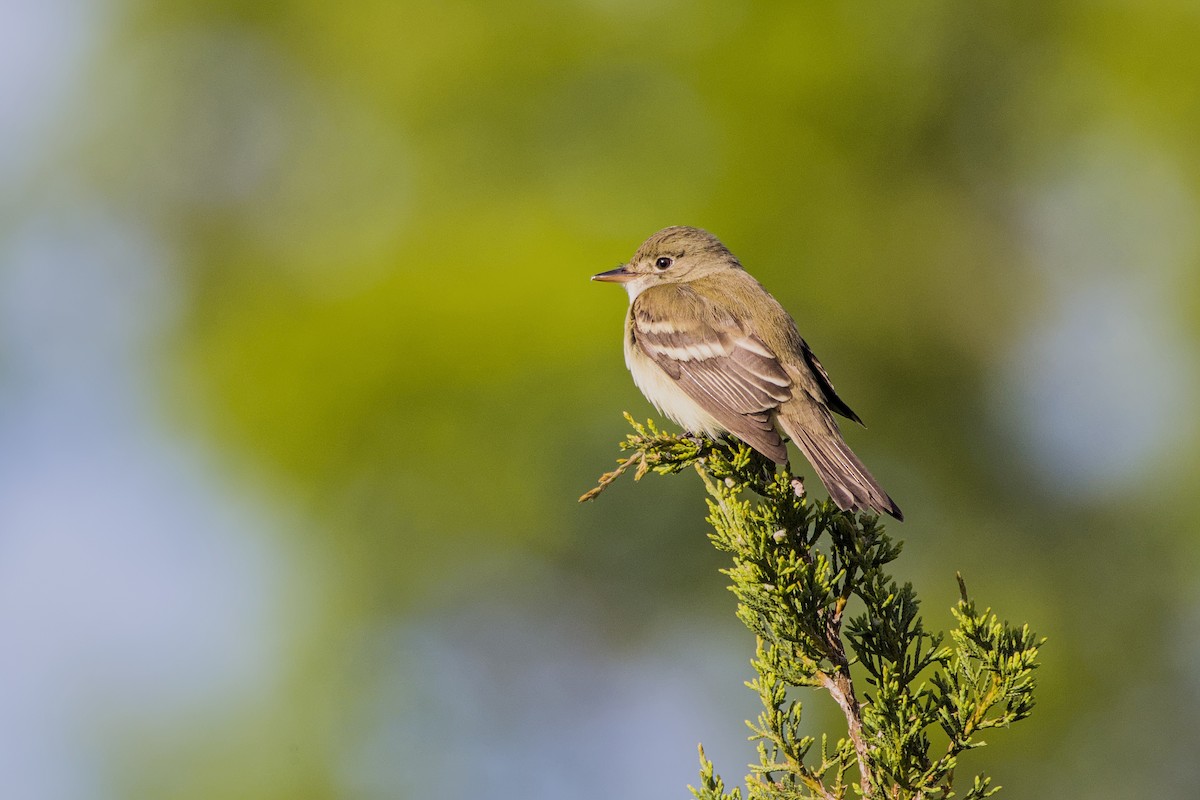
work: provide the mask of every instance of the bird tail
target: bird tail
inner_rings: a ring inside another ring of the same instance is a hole
[[[836,505],[843,510],[866,510],[888,514],[902,522],[903,516],[901,510],[873,477],[862,462],[845,443],[833,420],[826,414],[819,413],[807,424],[801,424],[789,415],[783,413],[777,418],[780,425],[809,461]]]

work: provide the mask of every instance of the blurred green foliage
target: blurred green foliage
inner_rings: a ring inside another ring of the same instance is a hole
[[[953,602],[952,569],[1015,617],[1035,619],[1056,644],[1044,663],[1042,718],[985,754],[1013,797],[1132,796],[1161,781],[1157,797],[1184,796],[1196,781],[1197,643],[1196,428],[1184,426],[1102,491],[1078,492],[1037,468],[1021,437],[1035,415],[1013,384],[1030,355],[1025,346],[1076,288],[1107,279],[1158,287],[1156,315],[1192,358],[1200,335],[1195,232],[1200,17],[1191,3],[976,3],[512,2],[177,2],[122,5],[80,108],[77,159],[109,200],[173,244],[189,298],[165,379],[174,416],[266,476],[276,498],[303,519],[294,535],[328,564],[332,604],[304,621],[308,644],[276,697],[212,723],[260,746],[214,744],[208,720],[178,730],[161,773],[130,780],[146,796],[336,797],[346,709],[370,686],[351,644],[398,619],[438,620],[548,565],[577,593],[598,592],[614,647],[639,647],[652,621],[677,612],[727,616],[694,510],[697,493],[676,487],[618,487],[604,506],[576,508],[575,497],[610,460],[624,410],[647,412],[623,367],[619,339],[625,297],[586,278],[627,258],[646,235],[668,224],[700,225],[717,233],[788,309],[870,431],[849,431],[852,444],[906,510],[910,558],[947,593],[927,598],[936,608]],[[1176,254],[1159,262],[1112,253],[1110,219],[1160,220]],[[1111,390],[1156,396],[1139,363],[1127,364]],[[1078,258],[1068,263],[1044,259],[1037,232],[1048,225]],[[1193,400],[1194,362],[1168,363]],[[164,793],[173,775],[203,773],[205,780]],[[1077,232],[1112,261],[1091,263]],[[1059,186],[1084,186],[1064,209]]]

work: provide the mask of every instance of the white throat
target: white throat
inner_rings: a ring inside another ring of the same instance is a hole
[[[644,291],[651,287],[650,275],[644,275],[628,281],[623,284],[628,294],[631,303]]]

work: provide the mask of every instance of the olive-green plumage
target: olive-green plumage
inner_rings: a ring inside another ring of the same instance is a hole
[[[798,332],[791,317],[710,232],[680,225],[659,231],[644,242],[627,265],[598,275],[594,279],[624,283],[631,300],[625,328],[625,359],[641,392],[662,412],[690,431],[712,435],[731,433],[776,462],[788,463],[780,428],[802,450],[839,508],[879,511],[903,519],[901,511],[845,443],[831,412],[862,422],[837,394],[823,367]]]

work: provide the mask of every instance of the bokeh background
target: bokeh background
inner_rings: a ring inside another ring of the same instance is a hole
[[[1195,417],[1200,386],[1200,5],[1182,1],[823,3],[645,0],[273,3],[8,0],[0,12],[0,795],[15,798],[535,798],[686,797],[700,740],[732,784],[753,757],[743,724],[758,702],[743,686],[752,649],[706,539],[701,487],[689,475],[619,484],[587,507],[574,501],[614,460],[625,411],[649,416],[621,361],[622,291],[586,279],[626,259],[645,236],[670,223],[715,231],[785,305],[870,429],[847,435],[908,514],[898,575],[917,584],[932,626],[948,625],[958,569],[980,601],[1048,636],[1036,715],[967,757],[964,770],[988,770],[1013,798],[1193,797],[1200,778],[1200,439]],[[807,702],[814,731],[837,722],[821,695]]]

